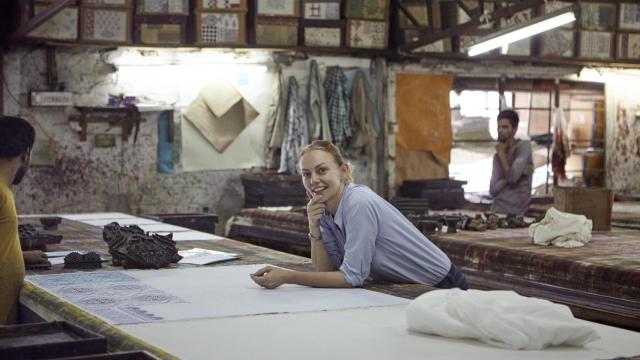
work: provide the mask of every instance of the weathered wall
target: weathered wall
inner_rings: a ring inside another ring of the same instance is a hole
[[[88,141],[80,141],[77,124],[67,121],[72,109],[56,108],[35,108],[27,106],[28,91],[34,89],[46,89],[46,75],[45,52],[43,48],[23,47],[5,54],[5,71],[8,91],[4,90],[4,114],[21,116],[32,119],[55,144],[56,160],[53,167],[33,167],[21,185],[15,187],[17,209],[21,214],[80,212],[122,211],[137,214],[146,213],[200,212],[205,208],[220,216],[221,223],[241,209],[244,201],[244,193],[239,177],[244,170],[209,170],[184,172],[178,163],[176,174],[161,174],[157,172],[158,112],[146,112],[135,145],[132,138],[123,144],[118,126],[111,129],[105,124],[90,124]],[[178,107],[190,103],[181,96],[185,89],[174,89],[170,83],[163,85],[160,77],[149,82],[128,83],[118,76],[115,66],[111,64],[116,57],[128,52],[135,57],[144,56],[151,64],[166,61],[152,51],[124,50],[108,51],[96,49],[68,48],[56,48],[57,82],[66,84],[66,90],[73,92],[75,105],[97,106],[106,104],[109,94],[122,94],[144,96],[146,101],[163,100]],[[318,58],[322,74],[326,66],[338,64],[367,70],[370,60],[341,58]],[[355,182],[370,183],[373,166],[364,158],[353,159],[356,165]],[[116,135],[116,146],[112,148],[96,148],[93,144],[93,135],[106,131]],[[306,75],[307,61],[294,61],[290,73],[298,78],[301,90],[306,98]],[[182,120],[177,109],[174,117],[178,123]],[[256,144],[254,140],[250,146],[262,148],[263,144]],[[173,146],[177,148],[181,142],[179,136]],[[177,123],[178,136],[180,127]]]
[[[46,134],[54,140],[56,145],[57,159],[53,167],[32,167],[22,184],[14,188],[16,192],[16,203],[19,213],[46,213],[120,211],[135,213],[199,212],[206,208],[215,213],[223,220],[239,211],[243,203],[243,190],[239,178],[240,170],[205,171],[169,174],[158,174],[157,169],[157,132],[159,112],[144,113],[145,120],[141,125],[137,143],[133,143],[132,136],[125,144],[117,134],[116,148],[94,148],[91,135],[107,130],[107,125],[89,125],[89,141],[81,142],[73,124],[67,121],[69,109],[26,107],[28,89],[45,89],[45,70],[44,53],[42,49],[24,48],[10,52],[5,58],[5,70],[9,90],[4,93],[5,114],[18,114],[35,120]],[[56,55],[58,70],[58,81],[66,84],[68,90],[77,94],[76,104],[93,105],[104,104],[110,91],[115,94],[119,93],[113,73],[114,67],[100,60],[104,53],[95,49],[77,49],[57,48]],[[109,132],[119,134],[119,130],[115,128]]]

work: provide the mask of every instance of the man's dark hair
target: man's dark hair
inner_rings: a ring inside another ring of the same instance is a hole
[[[510,110],[504,110],[499,113],[497,118],[498,120],[503,119],[507,119],[511,122],[510,123],[513,128],[517,128],[519,123],[519,118],[518,114],[514,111],[509,109]]]
[[[32,148],[35,140],[35,131],[32,125],[22,118],[10,116],[0,116],[0,158],[10,159],[19,156],[27,150]]]

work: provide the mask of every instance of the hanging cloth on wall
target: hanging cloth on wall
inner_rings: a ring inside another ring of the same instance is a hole
[[[277,67],[277,77],[274,81],[272,91],[275,95],[269,107],[269,113],[266,126],[265,151],[265,166],[269,169],[275,169],[279,167],[280,162],[281,150],[284,134],[284,129],[287,101],[286,89],[281,67]]]
[[[211,144],[218,152],[223,152],[248,124],[252,122],[259,114],[249,102],[228,82],[222,80],[219,82],[211,84],[202,89],[197,97],[184,112],[185,117],[190,121]]]
[[[567,128],[562,109],[563,108],[557,107],[554,111],[553,117],[554,121],[554,129],[552,151],[551,162],[554,175],[555,176],[562,180],[566,179],[566,175],[565,166],[567,158],[570,156],[570,152],[569,141],[567,135]]]
[[[351,93],[352,116],[353,124],[353,135],[349,147],[355,155],[363,152],[370,156],[373,152],[373,148],[377,134],[373,125],[374,117],[374,107],[367,95],[370,91],[368,84],[362,71],[358,71],[355,78]]]
[[[317,62],[315,60],[311,60],[310,67],[308,90],[309,127],[311,139],[316,140],[318,139],[332,141],[331,131],[327,112],[325,95],[320,84],[320,79]]]
[[[285,121],[285,129],[281,155],[279,173],[289,173],[294,174],[298,173],[298,168],[297,164],[299,151],[309,143],[309,134],[307,113],[305,104],[299,95],[299,87],[295,77],[291,76],[288,83],[288,92],[287,109]]]
[[[339,66],[328,67],[324,85],[326,93],[327,103],[327,108],[329,121],[334,144],[342,150],[346,149],[348,142],[352,135],[352,131],[350,123],[351,109],[350,100],[346,90],[346,84],[347,80],[345,74]]]

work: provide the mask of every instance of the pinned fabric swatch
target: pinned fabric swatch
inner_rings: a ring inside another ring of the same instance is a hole
[[[559,247],[570,248],[581,247],[590,241],[592,229],[592,220],[588,219],[583,215],[574,214],[562,212],[552,207],[548,209],[543,219],[539,222],[530,225],[528,230],[529,234],[533,239],[533,243],[539,245],[554,245]]]
[[[198,96],[189,106],[184,112],[185,117],[189,120],[212,145],[219,152],[223,152],[230,144],[259,114],[247,100],[229,83],[225,81],[217,83],[211,84],[201,90]]]
[[[408,327],[411,331],[448,337],[476,339],[494,346],[517,350],[539,350],[549,346],[582,346],[600,338],[596,331],[584,321],[575,319],[567,306],[553,303],[547,300],[525,297],[511,291],[492,291],[449,289],[431,291],[418,297],[408,305],[406,313]]]

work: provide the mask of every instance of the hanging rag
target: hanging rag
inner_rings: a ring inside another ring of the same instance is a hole
[[[374,106],[367,95],[370,91],[368,84],[362,71],[358,71],[356,75],[352,89],[351,96],[353,126],[352,131],[353,135],[349,147],[353,154],[358,155],[364,152],[365,154],[370,155],[373,153],[377,133],[373,125],[374,117]]]
[[[560,247],[569,248],[582,247],[591,240],[592,220],[588,219],[583,215],[561,212],[552,207],[548,209],[543,219],[539,222],[530,225],[528,230],[529,234],[533,239],[533,243],[539,245],[552,245]]]
[[[299,153],[309,142],[309,134],[307,113],[305,104],[299,95],[299,87],[295,77],[291,76],[288,83],[288,92],[287,109],[285,121],[285,130],[280,161],[279,173],[285,173],[298,174],[298,169],[297,163]]]
[[[326,93],[328,117],[334,144],[341,150],[346,150],[348,142],[352,135],[351,122],[351,109],[350,100],[346,88],[347,77],[339,66],[328,67],[324,85]]]
[[[252,106],[231,84],[223,80],[221,80],[207,86],[201,90],[198,96],[184,111],[185,116],[200,132],[211,144],[219,153],[223,152],[242,131],[248,125],[256,118],[259,114]]]
[[[309,113],[309,130],[311,139],[316,140],[318,139],[332,141],[331,132],[328,116],[324,91],[320,85],[320,79],[317,62],[311,59],[308,88],[308,97],[307,97]]]
[[[551,161],[553,174],[562,180],[566,179],[566,175],[565,166],[567,158],[570,156],[570,152],[569,141],[567,135],[567,127],[561,107],[556,107],[553,115],[554,123],[554,129],[552,151]]]
[[[583,346],[600,338],[596,331],[585,322],[575,319],[567,306],[553,303],[547,300],[521,296],[512,291],[493,291],[448,289],[446,290],[433,290],[418,297],[409,304],[406,311],[406,317],[409,330],[417,332],[455,338],[472,338],[497,347],[518,350],[539,350],[549,346]]]
[[[275,169],[279,167],[280,161],[281,151],[284,135],[284,127],[287,102],[287,96],[282,69],[279,65],[276,71],[277,76],[273,83],[271,93],[275,94],[269,107],[269,113],[267,121],[265,137],[265,165],[267,169]]]

